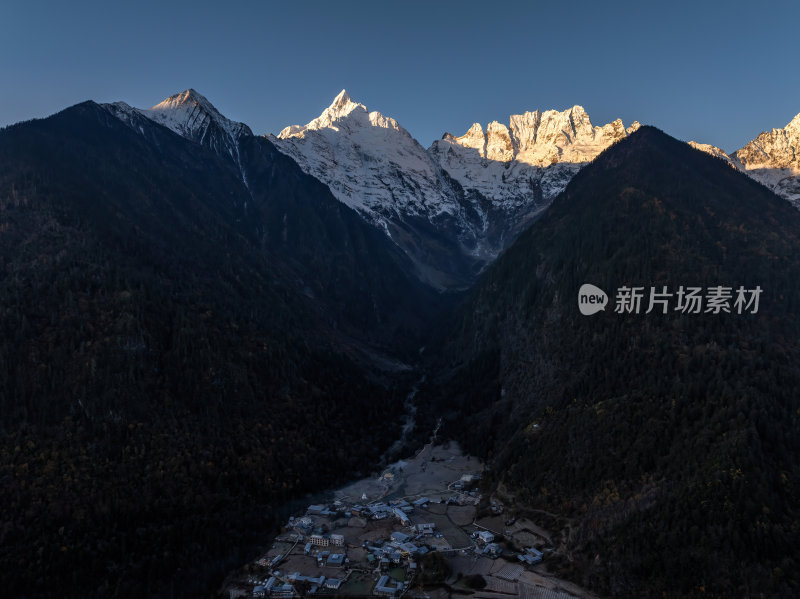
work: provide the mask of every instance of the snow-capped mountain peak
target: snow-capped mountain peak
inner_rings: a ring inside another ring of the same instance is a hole
[[[191,88],[169,97],[147,110],[140,110],[141,114],[185,137],[201,143],[209,133],[211,126],[215,125],[225,132],[232,141],[236,141],[243,134],[253,135],[251,131],[247,125],[232,121],[224,116],[202,94]]]
[[[170,96],[149,109],[133,108],[123,102],[104,104],[105,108],[135,130],[144,134],[143,118],[163,126],[183,137],[206,147],[222,157],[234,161],[246,184],[246,180],[239,154],[239,140],[244,136],[253,136],[252,132],[247,125],[229,119],[220,113],[208,99],[192,88]]]
[[[192,88],[190,88],[179,93],[170,96],[154,106],[149,110],[160,111],[172,110],[187,105],[201,105],[206,109],[219,114],[215,107],[201,94]]]
[[[343,119],[349,117],[353,124],[366,124],[369,118],[366,107],[360,103],[354,101],[344,88],[333,100],[331,104],[317,117],[304,126],[292,125],[285,128],[278,134],[278,138],[283,139],[294,137],[304,137],[307,131],[316,131],[328,128],[338,130],[337,123]]]
[[[246,186],[247,179],[239,151],[239,142],[241,138],[253,135],[251,129],[245,124],[230,120],[219,112],[210,101],[197,91],[191,88],[171,96],[148,109],[133,108],[122,101],[103,105],[106,109],[139,133],[146,135],[148,121],[164,126],[180,136],[203,146],[225,159],[232,161]]]
[[[359,103],[353,101],[348,92],[344,89],[334,98],[331,104],[325,112],[333,112],[337,111],[345,114],[352,110],[352,107],[356,107],[360,105]]]
[[[800,135],[800,113],[798,113],[787,125],[784,129],[788,131],[794,132],[795,134]]]
[[[620,119],[601,127],[594,127],[583,106],[576,105],[565,110],[530,111],[510,116],[508,125],[494,121],[489,123],[485,131],[479,123],[474,123],[462,137],[447,135],[433,143],[429,152],[439,166],[465,190],[474,190],[507,210],[551,199],[564,188],[573,174],[610,145],[638,129],[639,125],[636,121],[627,130]]]
[[[482,158],[485,158],[486,148],[486,138],[483,128],[480,123],[475,122],[463,136],[457,137],[447,135],[442,139],[448,139],[467,148],[471,148],[477,150]]]
[[[506,162],[513,160],[533,166],[545,166],[558,162],[584,163],[591,160],[609,145],[638,128],[638,121],[626,130],[620,119],[601,127],[595,127],[583,107],[577,105],[561,112],[554,110],[528,112],[510,117],[509,127],[494,120],[489,124],[485,134],[480,124],[475,122],[462,137],[445,137],[443,141],[478,150],[481,157]]]
[[[689,142],[693,147],[728,161],[731,165],[747,174],[800,208],[800,114],[798,114],[783,128],[774,128],[768,132],[763,132],[743,147],[730,155],[713,146]]]
[[[798,114],[782,129],[773,128],[770,132],[763,132],[753,140],[735,153],[735,157],[747,170],[758,169],[788,169],[797,170],[800,175],[800,114]]]
[[[387,117],[376,111],[369,112],[364,104],[354,101],[344,88],[333,100],[331,104],[317,117],[304,126],[298,125],[292,125],[285,128],[278,134],[277,139],[303,138],[311,131],[319,131],[327,129],[338,132],[342,129],[350,131],[360,128],[376,127],[398,131],[410,136],[394,119]]]
[[[358,113],[357,116],[362,116],[367,114],[367,109],[363,104],[353,101],[349,94],[343,89],[333,100],[331,104],[322,112],[320,116],[310,122],[306,127],[308,129],[317,130],[330,126],[339,120],[348,117],[354,112]]]
[[[446,206],[439,176],[427,153],[397,121],[376,111],[369,112],[364,104],[354,101],[346,91],[342,90],[319,116],[305,125],[294,125],[284,128],[277,137],[270,138],[280,150],[294,158],[304,170],[326,183],[342,202],[360,211],[376,222],[383,222],[382,215],[399,211],[417,214],[426,205],[424,211],[452,211],[452,206]]]

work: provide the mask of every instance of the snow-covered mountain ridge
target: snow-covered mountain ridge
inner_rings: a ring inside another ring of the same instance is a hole
[[[789,201],[796,207],[800,208],[800,114],[798,114],[783,128],[774,128],[768,132],[763,132],[752,141],[730,155],[718,148],[704,144],[688,142],[694,147],[727,161],[734,167],[744,172]]]
[[[538,199],[548,202],[563,189],[574,174],[583,166],[612,144],[638,129],[640,125],[636,122],[626,129],[620,119],[603,126],[593,126],[584,108],[577,105],[562,112],[554,110],[527,112],[520,115],[512,115],[508,126],[495,121],[488,124],[485,134],[480,123],[474,123],[464,136],[456,137],[448,134],[433,143],[429,151],[437,164],[466,189],[474,190],[509,210]]]
[[[638,122],[626,129],[620,120],[595,128],[580,105],[564,111],[528,112],[510,117],[509,127],[493,121],[485,130],[477,122],[461,138],[446,134],[426,150],[393,118],[369,110],[342,90],[322,113],[307,124],[287,126],[276,136],[268,136],[278,149],[295,159],[304,171],[326,183],[338,199],[381,228],[411,255],[423,260],[431,251],[424,238],[429,230],[445,234],[450,254],[461,254],[473,262],[472,271],[493,260],[538,213],[565,187],[574,174],[603,150],[639,127]]]
[[[414,262],[418,277],[439,288],[466,286],[563,190],[578,171],[608,147],[640,128],[637,121],[626,127],[620,119],[601,126],[593,125],[586,111],[579,105],[563,110],[532,111],[510,116],[507,123],[473,124],[463,136],[446,134],[426,149],[394,119],[367,108],[342,90],[319,116],[305,125],[293,125],[265,138],[297,162],[303,171],[326,184],[335,197],[387,234]],[[248,126],[225,118],[204,96],[192,89],[173,95],[149,109],[133,108],[121,101],[104,107],[143,135],[148,135],[144,121],[160,124],[230,160],[247,186],[247,161],[240,155],[242,139],[254,135]],[[731,156],[715,146],[690,142],[694,147],[727,161],[800,207],[800,114],[784,128],[762,134]]]
[[[573,173],[610,145],[638,128],[638,122],[626,129],[620,120],[595,128],[580,105],[561,112],[553,110],[511,116],[509,126],[492,121],[485,131],[477,122],[461,138],[446,134],[426,151],[410,134],[395,121],[354,101],[343,89],[321,115],[304,126],[294,125],[287,127],[271,139],[281,150],[295,158],[307,172],[326,182],[341,201],[377,219],[386,212],[399,211],[432,216],[444,212],[457,215],[458,191],[448,184],[448,179],[456,181],[465,192],[478,192],[496,208],[509,209],[549,200],[562,190]],[[410,174],[410,181],[398,173]]]
[[[250,128],[243,123],[232,121],[223,115],[202,95],[193,89],[189,89],[180,93],[172,95],[149,109],[134,108],[122,101],[104,105],[108,110],[138,130],[137,119],[143,117],[166,127],[185,138],[210,148],[218,154],[229,158],[239,165],[239,156],[238,141],[243,136],[253,134]]]

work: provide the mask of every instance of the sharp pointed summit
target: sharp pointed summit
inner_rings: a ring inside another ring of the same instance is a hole
[[[139,111],[144,115],[185,137],[201,143],[212,136],[221,134],[234,142],[243,134],[252,135],[252,131],[244,124],[232,121],[221,114],[207,98],[192,88],[169,97],[147,110]]]
[[[228,122],[232,122],[219,112],[217,108],[203,95],[192,88],[190,88],[179,93],[172,95],[147,110],[152,115],[173,113],[180,111],[206,115],[221,123]]]
[[[367,111],[366,107],[362,104],[353,100],[346,90],[344,88],[333,100],[326,110],[321,114],[319,118],[308,124],[310,128],[314,123],[317,128],[321,128],[340,118],[350,115],[352,112],[357,111],[366,115]]]
[[[340,93],[336,95],[329,106],[317,117],[304,126],[298,125],[286,126],[278,135],[279,140],[294,137],[303,138],[308,131],[315,131],[330,128],[338,131],[340,126],[347,128],[362,126],[369,126],[371,116],[364,105],[353,100],[346,90],[342,89]],[[341,122],[346,118],[347,122]],[[381,116],[379,113],[372,113]]]
[[[272,140],[281,151],[293,157],[305,171],[326,183],[340,200],[378,223],[389,213],[403,212],[410,203],[419,203],[422,194],[432,203],[437,203],[442,194],[437,173],[425,151],[397,121],[376,111],[369,112],[366,106],[353,100],[343,88],[329,106],[316,118],[305,125],[293,125],[285,128]],[[398,178],[408,180],[408,185],[399,184]],[[394,173],[393,178],[386,175],[390,171]]]
[[[798,113],[790,122],[785,129],[789,129],[800,134],[800,113]]]
[[[190,88],[170,96],[148,109],[133,108],[122,102],[103,105],[110,111],[137,131],[141,131],[137,121],[144,117],[169,129],[181,136],[209,148],[222,157],[230,159],[241,169],[238,144],[240,137],[254,135],[249,127],[242,123],[233,121],[222,115],[208,99],[193,88]]]
[[[182,106],[188,103],[193,104],[202,105],[203,107],[219,114],[216,108],[209,102],[207,98],[192,88],[188,89],[168,97],[151,108],[151,110],[160,110],[173,109],[177,107]]]
[[[340,93],[334,98],[329,108],[339,107],[343,106],[349,103],[353,102],[352,98],[345,89],[342,89]]]

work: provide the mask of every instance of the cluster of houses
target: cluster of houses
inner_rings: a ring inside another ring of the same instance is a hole
[[[374,520],[395,519],[409,532],[393,531],[387,539],[364,543],[367,564],[381,574],[374,587],[374,595],[393,597],[407,587],[408,581],[399,582],[391,578],[388,572],[391,568],[403,567],[412,579],[417,570],[416,558],[430,551],[422,539],[438,534],[433,523],[423,523],[412,525],[409,515],[415,508],[429,505],[431,500],[424,497],[412,503],[402,500],[387,503],[379,502],[368,505],[355,505],[348,508],[337,504],[333,510],[323,505],[310,505],[304,517],[290,518],[288,525],[294,532],[275,539],[296,544],[304,542],[303,555],[316,557],[317,567],[348,567],[350,562],[345,553],[345,537],[340,534],[323,532],[323,526],[315,526],[313,517],[359,516]],[[256,563],[272,570],[272,577],[255,585],[252,596],[288,599],[298,594],[298,583],[302,583],[306,594],[327,594],[338,591],[348,576],[341,578],[303,576],[300,572],[284,575],[274,569],[289,555],[280,554],[273,557],[265,556]]]
[[[284,541],[303,544],[303,555],[316,557],[317,567],[336,567],[344,569],[341,577],[305,576],[298,572],[282,576],[275,568],[294,551],[289,550],[283,555],[262,558],[258,563],[270,569],[271,575],[268,580],[261,580],[253,589],[253,596],[277,599],[290,599],[300,591],[306,594],[330,594],[338,592],[353,570],[346,553],[345,537],[340,534],[324,532],[327,525],[314,517],[322,517],[330,521],[340,517],[359,517],[369,520],[395,520],[403,528],[390,533],[387,538],[363,542],[362,547],[368,568],[378,578],[371,592],[376,596],[396,597],[408,588],[417,572],[418,560],[430,551],[443,550],[441,543],[428,539],[432,537],[442,538],[433,522],[419,522],[412,524],[411,514],[418,508],[425,508],[435,501],[427,497],[421,497],[413,501],[399,500],[358,504],[347,506],[337,502],[332,506],[314,504],[308,507],[304,516],[290,519],[287,527],[294,533],[285,535]],[[472,532],[475,553],[496,559],[502,552],[493,533],[487,530]],[[478,477],[467,475],[451,486],[458,494],[445,501],[449,503],[471,503],[473,499],[467,490]],[[531,547],[516,557],[521,562],[532,565],[542,560],[542,553]],[[405,575],[397,575],[401,568]]]
[[[390,504],[379,502],[368,505],[353,505],[352,512],[363,517],[375,520],[381,520],[389,518],[396,518],[404,525],[408,525],[410,522],[408,515],[413,511],[414,506],[405,500],[399,500]]]
[[[344,553],[332,553],[327,550],[318,552],[316,557],[318,566],[320,567],[324,566],[333,567],[342,567],[347,564],[349,564],[349,560]],[[310,553],[309,542],[304,551],[305,556],[310,554]]]
[[[277,577],[281,574],[276,572],[276,576],[271,576],[265,583],[254,586],[253,591],[253,596],[258,598],[268,596],[272,598],[283,599],[291,599],[296,593],[295,585],[300,582],[308,583],[309,587],[308,594],[315,594],[323,589],[327,591],[336,591],[340,588],[344,581],[338,578],[327,578],[324,576],[315,577],[303,576],[298,572],[286,576],[287,582],[280,582]]]
[[[482,531],[472,532],[471,538],[476,541],[478,553],[494,559],[498,557],[502,554],[502,548],[496,543],[494,534],[486,530],[480,530]]]
[[[296,572],[284,577],[277,571],[266,581],[253,587],[253,597],[269,597],[273,599],[292,599],[297,593],[296,586],[300,583],[307,585],[307,593],[313,595],[324,591],[328,593],[338,591],[345,580],[341,578],[328,577],[321,575],[317,577],[304,576]]]
[[[365,542],[364,547],[368,552],[366,559],[372,565],[379,565],[383,572],[393,565],[406,565],[412,570],[416,568],[415,559],[429,552],[428,547],[418,542],[421,534],[414,537],[398,531],[392,533],[387,541],[376,541],[372,543]]]

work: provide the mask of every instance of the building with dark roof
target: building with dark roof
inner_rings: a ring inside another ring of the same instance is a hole
[[[389,579],[388,575],[381,576],[374,589],[374,594],[381,596],[393,596],[402,589],[402,584]]]

